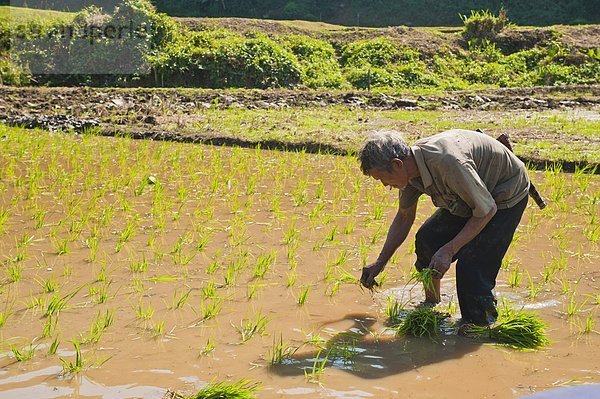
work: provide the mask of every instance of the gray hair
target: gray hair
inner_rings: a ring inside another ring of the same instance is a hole
[[[366,175],[371,168],[377,169],[391,171],[392,164],[391,161],[395,158],[403,160],[410,155],[410,147],[402,137],[401,133],[393,130],[379,130],[369,134],[363,143],[361,148],[358,153],[358,158],[362,172]]]

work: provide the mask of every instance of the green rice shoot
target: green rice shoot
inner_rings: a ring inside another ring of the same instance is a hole
[[[424,269],[420,271],[414,270],[409,281],[409,282],[422,283],[426,291],[433,292],[435,291],[435,287],[433,282],[432,269],[428,268],[424,268]]]
[[[239,381],[230,383],[226,382],[211,383],[192,396],[185,398],[188,399],[254,399],[255,397],[254,392],[259,389],[258,384],[246,379],[244,379]]]
[[[417,337],[422,337],[427,336],[431,338],[437,335],[440,330],[440,323],[447,316],[428,307],[421,307],[408,312],[400,324],[395,327],[397,335],[409,335]]]
[[[483,326],[473,326],[469,328],[468,333],[483,338],[487,338],[497,343],[517,349],[534,349],[543,347],[549,344],[550,342],[546,335],[547,326],[536,314],[520,311],[509,311],[502,312],[498,321],[493,327]]]

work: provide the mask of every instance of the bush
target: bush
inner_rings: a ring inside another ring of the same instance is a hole
[[[302,74],[302,84],[311,88],[343,88],[346,84],[333,47],[327,42],[305,36],[294,35],[292,36],[286,36],[281,39],[281,44],[296,56],[300,66]]]
[[[12,60],[10,56],[0,56],[0,85],[11,85],[18,86],[25,85],[29,84],[30,80],[30,74],[25,70],[17,63]]]
[[[359,68],[367,66],[376,67],[385,67],[391,64],[407,64],[419,61],[419,52],[413,49],[400,47],[392,38],[380,38],[355,42],[349,44],[345,47],[341,56],[341,65],[347,67],[357,67]]]
[[[509,24],[505,9],[501,9],[497,17],[487,10],[479,10],[481,11],[471,10],[470,16],[462,15],[461,16],[464,26],[462,34],[463,38],[468,42],[472,40],[491,40]]]

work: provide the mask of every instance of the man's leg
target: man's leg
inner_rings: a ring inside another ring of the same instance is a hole
[[[435,213],[426,220],[416,233],[415,240],[415,250],[417,257],[415,267],[420,271],[429,267],[431,260],[436,251],[456,236],[466,223],[468,219],[452,215],[447,210],[441,209],[437,209]],[[433,292],[425,287],[426,302],[437,303],[440,301],[440,279],[433,279],[434,288]]]
[[[492,324],[497,319],[496,301],[492,291],[496,283],[496,278],[502,263],[502,259],[509,247],[528,201],[527,197],[511,208],[499,210],[477,237],[462,248],[457,255],[456,276],[457,292],[463,321],[482,325]]]

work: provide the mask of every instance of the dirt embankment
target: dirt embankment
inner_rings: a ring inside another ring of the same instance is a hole
[[[473,112],[523,110],[541,111],[555,109],[598,108],[600,104],[600,85],[594,86],[547,87],[517,89],[492,89],[473,91],[461,91],[431,95],[422,95],[407,93],[388,94],[367,92],[333,92],[282,90],[217,90],[195,89],[107,89],[85,88],[28,88],[0,87],[0,122],[27,127],[39,127],[50,130],[68,130],[81,131],[93,127],[105,136],[126,135],[134,138],[215,144],[222,145],[255,146],[258,142],[217,132],[196,131],[184,133],[162,126],[161,121],[177,118],[183,119],[181,125],[186,125],[186,118],[193,122],[194,115],[210,109],[272,109],[340,106],[358,109],[391,110],[395,109],[414,110],[462,110]],[[323,136],[320,141],[288,142],[264,139],[260,141],[261,148],[304,149],[309,152],[324,151],[341,154],[348,152]],[[559,143],[567,137],[541,137]],[[545,160],[532,160],[543,165]]]

